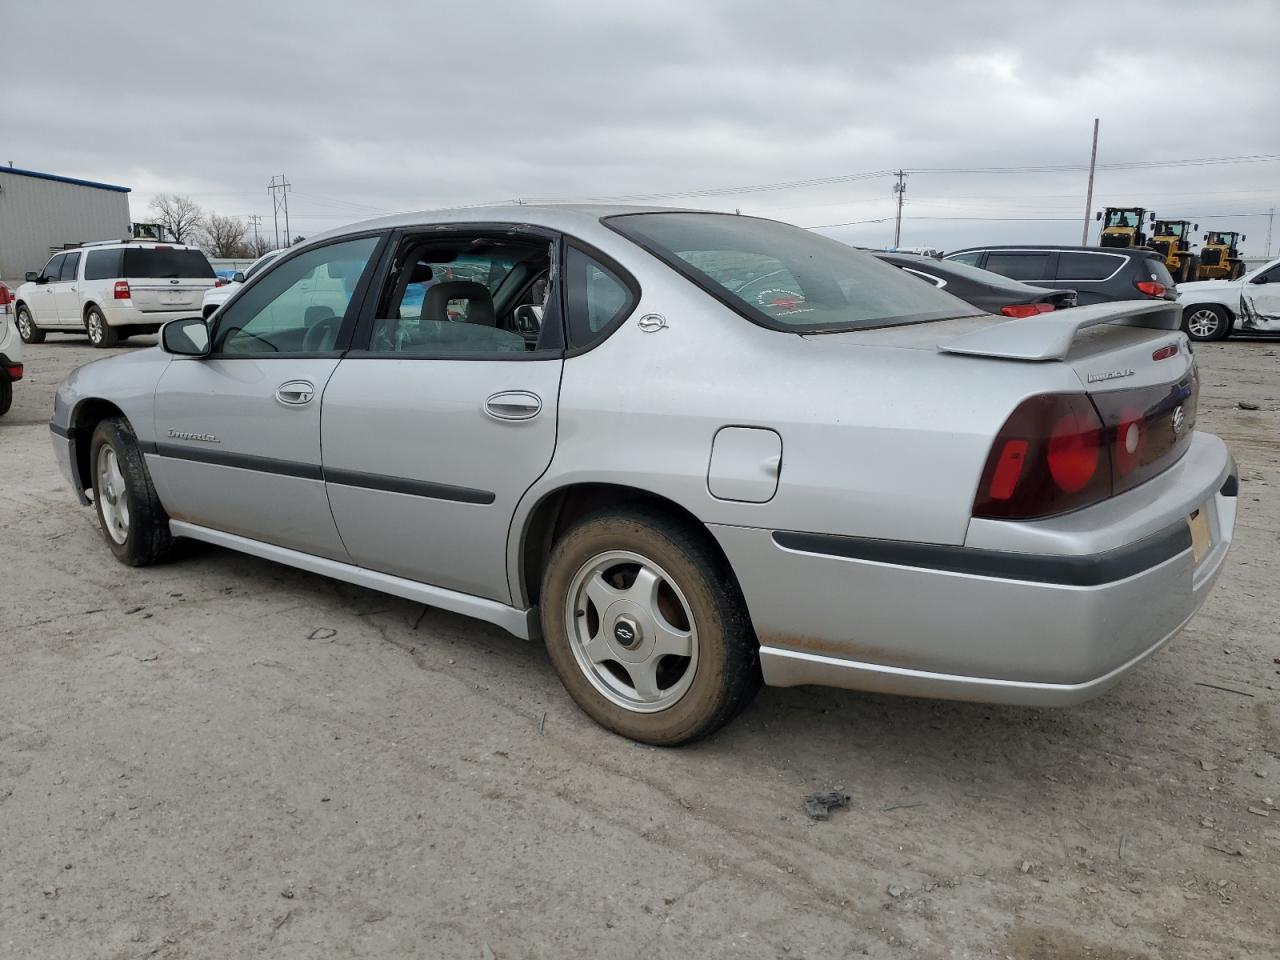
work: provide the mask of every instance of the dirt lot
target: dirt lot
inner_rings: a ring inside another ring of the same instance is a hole
[[[739,721],[711,740],[683,750],[644,749],[599,730],[564,695],[541,649],[475,622],[214,548],[192,546],[176,564],[134,572],[110,559],[90,510],[79,507],[55,471],[46,426],[55,385],[71,368],[98,356],[82,340],[55,339],[30,351],[12,412],[0,422],[0,521],[7,560],[0,588],[0,956],[17,958],[670,957],[1005,957],[1053,960],[1280,956],[1280,608],[1275,601],[1280,531],[1280,344],[1236,341],[1202,347],[1201,427],[1227,438],[1245,479],[1236,542],[1215,595],[1181,638],[1118,689],[1085,707],[1052,711],[916,701],[810,689],[766,690]],[[851,808],[815,824],[799,808],[802,794],[838,785],[853,795]]]

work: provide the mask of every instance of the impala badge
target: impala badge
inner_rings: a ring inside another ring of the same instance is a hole
[[[637,324],[641,330],[647,333],[655,332],[668,328],[666,319],[662,315],[654,314],[646,314],[639,319]]]
[[[1185,426],[1185,414],[1182,404],[1174,409],[1171,420],[1172,429],[1175,437],[1181,435]]]
[[[1123,369],[1101,373],[1092,373],[1087,376],[1087,382],[1091,383],[1107,381],[1132,376],[1136,373],[1133,368],[1127,368]]]
[[[220,443],[220,441],[216,436],[206,433],[193,433],[169,428],[168,433],[169,438],[177,439],[215,443]]]

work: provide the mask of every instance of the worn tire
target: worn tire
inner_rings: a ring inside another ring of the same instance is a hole
[[[12,382],[8,375],[2,370],[0,370],[0,417],[8,412],[12,404],[12,397],[13,393]]]
[[[106,542],[118,561],[131,566],[146,566],[167,560],[172,551],[173,541],[169,528],[169,519],[159,500],[132,429],[127,420],[118,417],[105,419],[98,424],[91,439],[89,463],[90,477],[94,491],[95,510]],[[124,483],[129,515],[128,531],[123,543],[117,541],[108,531],[108,525],[103,513],[103,496],[99,471],[100,457],[105,446],[110,446],[115,455]]]
[[[1232,319],[1224,307],[1214,304],[1198,304],[1185,308],[1183,318],[1183,328],[1189,338],[1194,341],[1214,341],[1224,339],[1231,331]],[[1212,325],[1215,318],[1217,325]]]
[[[44,342],[46,337],[46,332],[38,327],[36,325],[28,307],[24,304],[17,307],[16,315],[16,324],[20,338],[25,344],[40,344]]]
[[[106,349],[115,346],[119,338],[119,330],[107,324],[106,319],[99,308],[91,305],[85,312],[85,329],[91,344],[96,348]]]
[[[758,646],[736,578],[708,534],[655,509],[635,504],[605,509],[579,520],[555,542],[543,578],[541,593],[541,620],[547,652],[565,687],[578,705],[599,724],[627,738],[654,745],[675,746],[706,736],[728,722],[748,704],[761,685]],[[689,688],[671,705],[657,712],[641,713],[616,704],[597,690],[576,658],[567,621],[568,592],[577,574],[596,558],[611,551],[626,551],[639,555],[663,568],[684,595],[697,636],[697,661]]]

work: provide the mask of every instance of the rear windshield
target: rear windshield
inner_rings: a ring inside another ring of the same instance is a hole
[[[153,248],[132,248],[125,250],[122,277],[127,278],[168,278],[213,279],[215,275],[211,266],[204,254],[198,250]]]
[[[971,306],[870,255],[801,228],[768,220],[726,214],[696,213],[623,214],[605,219],[606,224],[659,258],[743,316],[766,327],[791,332],[831,332],[945,319],[976,314]]]

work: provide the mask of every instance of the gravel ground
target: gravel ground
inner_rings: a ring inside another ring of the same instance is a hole
[[[1280,956],[1280,613],[1274,599],[1280,535],[1280,344],[1234,340],[1198,348],[1203,378],[1200,426],[1228,439],[1243,471],[1237,539],[1215,594],[1182,636],[1116,690],[1081,708],[1042,710],[931,702],[812,689],[768,690],[726,731],[680,751],[639,747],[596,728],[564,695],[541,649],[482,624],[211,547],[192,546],[172,565],[135,571],[116,564],[55,470],[45,426],[58,380],[97,354],[81,339],[54,338],[29,352],[13,410],[0,423],[0,522],[7,554],[0,609],[0,956],[17,958],[674,957],[1005,957],[1053,960]],[[804,817],[800,797],[835,786],[852,794],[850,807],[817,824]]]

